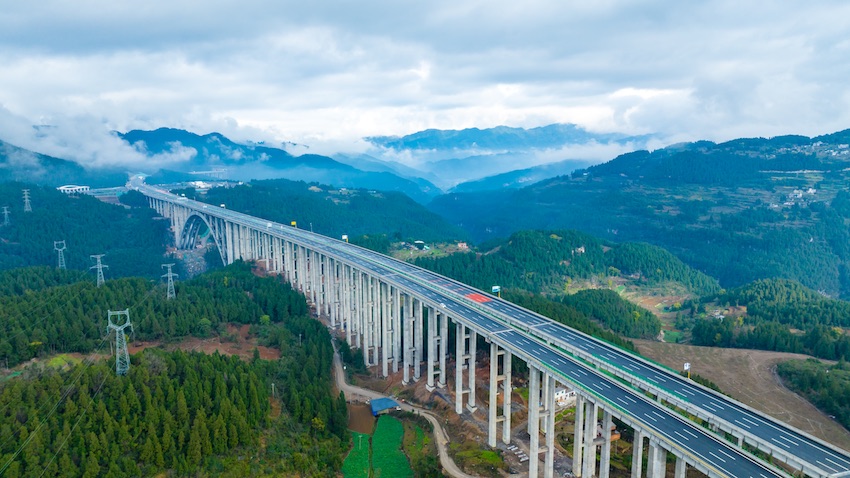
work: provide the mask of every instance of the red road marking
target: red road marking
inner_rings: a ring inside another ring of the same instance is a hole
[[[469,293],[471,294],[467,294],[464,296],[476,302],[481,303],[485,303],[491,301],[491,299],[481,294],[477,293]]]

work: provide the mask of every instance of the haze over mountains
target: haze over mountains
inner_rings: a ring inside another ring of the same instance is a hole
[[[114,134],[131,160],[123,160],[120,166],[83,168],[79,165],[24,150],[13,145],[3,146],[0,158],[6,158],[6,172],[12,180],[24,176],[37,180],[84,183],[94,185],[119,185],[121,181],[115,173],[130,169],[152,173],[159,169],[183,173],[193,173],[195,179],[205,178],[204,172],[226,169],[225,178],[235,180],[283,178],[328,184],[340,187],[358,187],[402,192],[423,203],[451,188],[458,187],[459,191],[479,189],[494,181],[497,187],[518,187],[606,160],[618,153],[645,146],[654,137],[591,133],[574,125],[557,124],[531,129],[500,127],[487,129],[443,130],[428,130],[402,137],[367,137],[372,147],[365,153],[339,153],[331,157],[310,153],[307,146],[287,144],[277,147],[262,143],[237,143],[218,133],[198,134],[178,129],[162,128],[151,131],[136,130]],[[484,184],[462,185],[467,181],[475,182],[484,179]],[[50,128],[41,128],[42,134],[50,135]],[[506,177],[487,178],[508,173]],[[87,171],[99,173],[87,177]],[[511,172],[519,169],[529,169],[518,173]],[[309,154],[294,154],[305,150]]]

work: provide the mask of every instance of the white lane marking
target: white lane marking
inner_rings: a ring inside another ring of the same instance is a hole
[[[733,461],[736,460],[736,459],[737,458],[732,455],[721,449],[718,449],[718,451],[726,456],[731,460]]]
[[[794,440],[792,440],[782,435],[779,435],[778,438],[783,440],[795,446],[800,446],[800,443]]]
[[[694,438],[698,438],[696,434],[695,434],[689,430],[685,428],[683,431]]]
[[[740,418],[741,420],[746,422],[753,426],[759,426],[759,423],[752,420],[751,420],[745,416],[741,416]]]
[[[689,439],[689,438],[680,433],[678,432],[680,431],[675,430],[674,433],[684,440],[688,441]]]
[[[741,421],[736,418],[734,421],[737,424],[743,427],[744,428],[748,429],[752,428],[747,424]]]
[[[716,454],[710,451],[709,450],[709,454],[716,458],[724,463],[726,463],[726,460],[722,458]]]

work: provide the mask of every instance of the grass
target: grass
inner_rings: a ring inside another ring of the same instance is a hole
[[[413,477],[413,473],[409,463],[401,448],[404,431],[401,421],[389,415],[382,415],[379,419],[372,440],[372,467],[375,478]]]
[[[370,436],[367,434],[363,434],[355,432],[351,432],[353,440],[353,447],[349,454],[345,459],[341,470],[345,478],[369,478],[370,466]]]
[[[72,357],[66,354],[59,354],[49,359],[47,363],[48,366],[58,368],[62,368],[68,366],[73,366],[78,364],[82,362],[82,360],[78,358]]]
[[[671,343],[678,343],[681,339],[683,335],[682,332],[678,331],[664,330],[664,341]]]

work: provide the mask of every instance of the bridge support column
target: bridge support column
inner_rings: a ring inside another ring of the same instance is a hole
[[[503,350],[503,391],[503,427],[502,440],[504,444],[509,444],[511,437],[511,406],[512,384],[511,367],[512,355],[508,350]]]
[[[650,439],[650,442],[647,461],[647,478],[663,478],[666,474],[666,453],[659,443],[657,443],[654,439]]]
[[[414,312],[413,335],[414,335],[413,340],[414,351],[413,356],[413,381],[419,381],[421,377],[421,364],[423,357],[423,309],[424,307],[422,301],[415,299]]]
[[[329,305],[329,310],[330,324],[332,328],[336,328],[339,314],[340,303],[339,290],[338,267],[337,263],[335,259],[328,258],[327,262],[329,269],[329,274],[328,274],[330,294]]]
[[[390,300],[392,289],[388,284],[382,283],[380,287],[381,321],[381,329],[382,339],[381,343],[382,353],[382,376],[387,377],[389,373],[389,363],[391,352],[393,331],[391,330],[392,326]]]
[[[529,470],[528,474],[529,478],[538,478],[539,458],[540,449],[539,444],[539,426],[540,422],[539,418],[540,412],[539,400],[540,394],[540,371],[529,363],[529,389],[528,412],[528,432],[530,437],[529,448]]]
[[[546,442],[544,464],[544,478],[553,478],[554,470],[554,453],[555,449],[554,445],[555,431],[555,403],[554,399],[555,385],[554,377],[544,372],[543,377],[545,386],[543,411],[546,418],[544,427],[544,431],[546,438]]]
[[[495,343],[491,341],[490,348],[490,387],[489,392],[488,443],[490,447],[496,447],[497,443],[497,426],[501,421],[503,429],[503,440],[506,435],[508,444],[510,435],[509,404],[510,386],[508,382],[510,375],[510,353],[501,348]],[[504,385],[503,393],[503,415],[498,415],[498,396],[500,383]],[[500,358],[502,358],[501,368],[500,366]]]
[[[576,397],[574,433],[574,442],[573,453],[572,470],[573,476],[582,477],[582,466],[583,450],[582,446],[584,441],[584,410],[585,400],[582,396],[577,394]]]
[[[352,347],[352,328],[351,311],[350,307],[351,303],[351,283],[350,270],[349,266],[342,264],[341,267],[342,278],[341,282],[342,290],[342,325],[345,330],[347,344]]]
[[[309,283],[309,287],[311,294],[313,306],[316,310],[317,316],[321,311],[320,296],[318,291],[321,285],[320,282],[320,271],[319,256],[316,251],[308,251]]]
[[[613,424],[612,414],[608,410],[603,410],[602,433],[602,442],[601,446],[599,470],[599,478],[609,478],[610,472],[611,442],[611,428]]]
[[[584,437],[582,465],[582,477],[589,478],[595,474],[596,468],[596,448],[594,441],[596,437],[598,405],[588,399],[585,408],[586,414],[584,422]]]
[[[439,364],[437,354],[438,343],[439,339],[437,335],[437,314],[431,306],[426,309],[428,322],[427,329],[427,352],[426,365],[427,369],[426,374],[426,388],[429,392],[435,389],[435,374],[440,372],[435,370],[435,364],[438,368]]]
[[[355,278],[354,313],[355,339],[358,348],[361,348],[363,355],[365,365],[369,366],[368,348],[363,335],[363,321],[365,302],[363,276],[359,271],[354,270]]]
[[[392,337],[391,335],[393,373],[397,373],[399,370],[402,351],[402,304],[400,290],[397,288],[393,288],[393,293],[391,297],[392,321]],[[408,313],[405,310],[404,314]]]
[[[476,401],[476,388],[475,377],[476,371],[477,333],[471,329],[467,329],[469,332],[469,342],[468,346],[469,350],[468,359],[468,397],[467,408],[470,412],[474,412],[477,410]]]
[[[372,343],[372,337],[371,339],[372,329],[368,326],[371,322],[371,316],[373,308],[371,293],[370,277],[358,271],[357,273],[359,285],[357,293],[358,333],[360,339],[364,362],[367,367],[374,364],[371,360],[370,348]]]
[[[644,439],[645,438],[641,432],[637,430],[634,430],[633,452],[632,461],[631,478],[642,478],[642,466]]]
[[[440,335],[438,343],[439,345],[439,376],[438,387],[443,389],[446,388],[446,369],[448,338],[448,323],[449,317],[445,314],[439,313],[434,316],[436,317],[440,317]]]
[[[403,371],[403,385],[407,385],[410,380],[410,369],[412,365],[413,344],[412,343],[413,322],[415,318],[413,314],[413,301],[412,296],[405,294],[403,301],[404,306],[402,322],[402,339],[403,361],[402,365]]]
[[[466,345],[467,337],[464,325],[457,322],[456,327],[456,348],[455,387],[456,387],[455,396],[456,414],[463,414],[463,396],[465,391],[463,385],[463,370],[466,359]]]
[[[686,478],[687,467],[687,463],[682,457],[677,457],[675,465],[674,478]]]
[[[370,283],[368,292],[373,303],[371,319],[370,323],[363,326],[370,329],[370,334],[372,338],[372,364],[376,366],[379,362],[379,351],[384,353],[382,369],[384,378],[387,376],[386,354],[385,350],[387,332],[385,328],[386,324],[382,317],[386,311],[385,298],[385,291],[388,286],[375,277]]]

